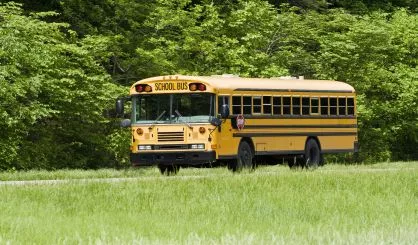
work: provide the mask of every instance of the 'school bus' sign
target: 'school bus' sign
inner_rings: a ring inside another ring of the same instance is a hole
[[[168,82],[165,82],[161,83],[155,83],[155,90],[157,91],[178,90],[187,90],[189,89],[188,84],[187,82],[174,82],[176,83]]]

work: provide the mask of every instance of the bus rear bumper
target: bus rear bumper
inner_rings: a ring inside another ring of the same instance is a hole
[[[210,152],[199,151],[201,152],[170,152],[136,153],[130,153],[130,159],[133,166],[140,166],[163,165],[199,165],[207,163],[216,162],[216,154],[214,151]]]

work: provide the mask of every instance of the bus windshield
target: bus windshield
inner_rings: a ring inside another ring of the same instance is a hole
[[[142,95],[133,97],[133,113],[134,123],[142,124],[175,123],[189,123],[210,122],[210,120],[215,114],[214,110],[215,106],[214,94],[206,93],[187,93],[183,94],[162,94]]]

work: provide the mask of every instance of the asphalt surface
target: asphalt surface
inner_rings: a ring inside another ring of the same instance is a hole
[[[137,177],[115,178],[101,178],[79,179],[69,179],[47,180],[27,180],[5,181],[0,181],[0,186],[19,186],[42,185],[48,185],[71,184],[77,184],[100,183],[116,183],[120,182],[141,181],[163,180],[184,179],[200,179],[214,177],[223,177],[232,176],[229,174],[209,174],[211,175],[185,176],[151,176]],[[362,169],[318,169],[313,171],[324,173],[350,173],[387,172],[407,171],[411,171],[418,170],[415,168],[366,168]],[[264,172],[255,170],[255,172],[251,173],[240,173],[243,175],[259,174],[260,175],[280,175],[283,173],[280,171],[269,171]]]

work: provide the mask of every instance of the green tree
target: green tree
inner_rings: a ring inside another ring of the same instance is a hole
[[[2,130],[0,140],[0,168],[31,168],[96,167],[112,163],[112,154],[106,151],[106,135],[112,131],[111,123],[103,115],[103,111],[113,105],[114,98],[121,92],[120,88],[114,85],[99,62],[109,55],[106,50],[110,44],[108,39],[103,37],[88,37],[78,40],[74,32],[68,30],[67,24],[45,22],[41,19],[55,14],[42,12],[25,16],[19,4],[0,4],[0,97],[2,98],[0,106],[0,126]]]
[[[416,72],[418,63],[417,57],[418,47],[417,43],[418,29],[418,19],[416,15],[409,14],[404,10],[399,10],[392,15],[377,13],[367,16],[352,18],[346,18],[347,14],[339,13],[327,22],[325,26],[340,26],[340,32],[330,32],[320,37],[321,49],[318,53],[318,77],[346,81],[355,87],[359,95],[359,115],[361,154],[361,159],[370,160],[403,160],[417,158],[416,151],[418,143],[418,112],[417,108],[418,100]]]
[[[145,25],[151,31],[142,44],[137,50],[138,62],[142,66],[144,76],[150,76],[158,74],[176,73],[197,74],[211,74],[232,73],[244,76],[266,76],[287,74],[287,70],[278,63],[269,61],[269,47],[270,41],[273,36],[274,26],[277,20],[277,14],[273,7],[266,2],[257,0],[247,1],[239,1],[234,5],[227,6],[215,4],[211,1],[203,1],[198,5],[189,0],[172,1],[160,0],[154,10],[146,20]]]

